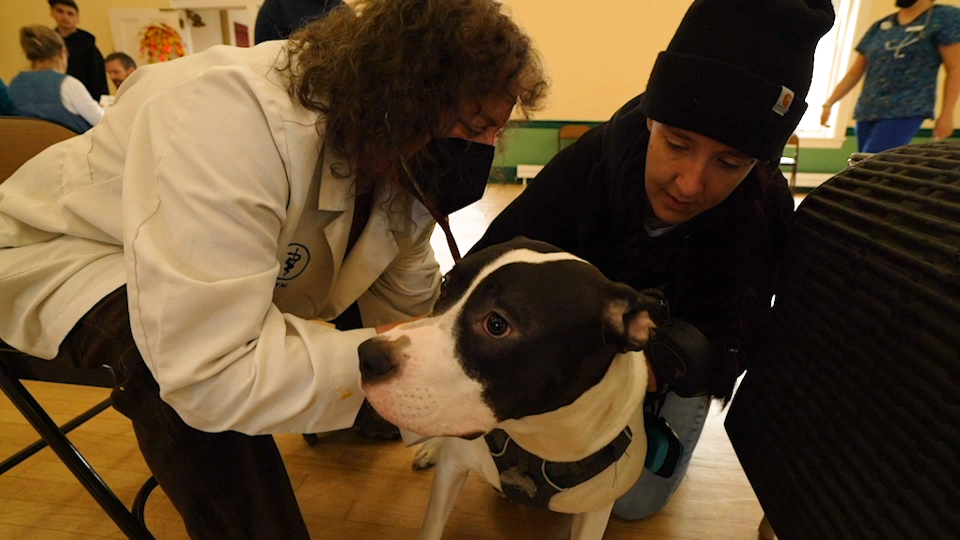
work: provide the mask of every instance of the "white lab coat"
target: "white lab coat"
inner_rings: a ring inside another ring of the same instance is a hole
[[[427,314],[436,299],[440,275],[429,241],[435,223],[424,207],[392,186],[378,187],[370,220],[348,258],[344,256],[354,211],[354,179],[333,175],[334,164],[345,165],[317,134],[317,115],[292,100],[275,65],[282,65],[283,42],[275,41],[251,49],[219,47],[171,62],[137,69],[100,125],[85,134],[53,146],[23,166],[0,187],[0,338],[17,348],[44,358],[53,358],[62,340],[80,317],[112,290],[127,284],[133,334],[143,358],[159,384],[162,396],[190,426],[207,431],[235,430],[248,434],[325,431],[350,427],[362,402],[356,348],[374,329],[339,332],[315,319],[331,320],[357,299],[367,327]]]

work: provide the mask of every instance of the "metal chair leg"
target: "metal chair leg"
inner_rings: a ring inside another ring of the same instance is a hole
[[[46,442],[41,437],[41,439],[24,448],[24,449],[0,463],[0,475],[6,472],[44,448],[48,446]],[[88,420],[112,405],[109,398],[108,398],[66,423],[60,426],[59,429],[64,434],[68,433]]]
[[[145,510],[146,502],[153,489],[157,487],[158,483],[152,475],[144,484],[138,492],[133,503],[133,513],[141,524],[145,527]]]
[[[155,540],[139,520],[126,507],[99,476],[75,447],[64,435],[20,381],[9,376],[0,363],[0,387],[61,460],[88,491],[126,536],[135,540]]]

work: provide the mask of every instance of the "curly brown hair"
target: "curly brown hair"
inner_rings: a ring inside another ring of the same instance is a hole
[[[375,177],[395,175],[403,149],[419,148],[432,137],[451,129],[465,107],[475,107],[479,113],[481,99],[501,95],[516,99],[519,112],[525,119],[542,104],[547,85],[541,62],[530,38],[502,11],[501,3],[491,0],[360,0],[340,7],[292,35],[288,47],[289,92],[306,107],[322,114],[317,128],[338,154],[348,157],[357,177],[357,193],[372,190]]]

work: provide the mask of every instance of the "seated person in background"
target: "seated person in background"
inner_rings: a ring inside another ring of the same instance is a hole
[[[609,121],[593,129],[555,156],[521,195],[497,217],[472,251],[522,235],[553,244],[591,262],[611,280],[623,282],[638,290],[657,287],[666,294],[671,314],[693,325],[707,342],[699,381],[683,380],[691,370],[653,370],[658,396],[648,396],[647,404],[675,430],[685,452],[668,478],[645,471],[634,486],[614,504],[613,514],[626,519],[639,519],[661,510],[681,482],[703,427],[711,396],[725,402],[731,398],[737,376],[759,358],[778,266],[793,205],[791,193],[777,165],[785,144],[804,114],[817,42],[832,26],[835,17],[830,0],[697,0],[692,4],[670,44],[655,62],[645,93],[627,102]]]
[[[105,67],[107,75],[118,90],[124,80],[132,74],[136,70],[137,66],[133,58],[122,52],[114,52],[105,57]]]
[[[68,54],[64,41],[55,31],[40,25],[23,27],[20,32],[21,45],[31,65],[31,70],[22,72],[11,81],[10,90],[12,100],[22,116],[38,118],[59,124],[78,133],[84,133],[101,120],[104,112],[79,80],[66,74]]]
[[[7,85],[0,79],[0,116],[15,116],[19,115],[19,111],[13,103]]]

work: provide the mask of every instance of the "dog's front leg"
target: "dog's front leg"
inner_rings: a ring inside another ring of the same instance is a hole
[[[439,458],[436,464],[429,502],[421,527],[420,540],[441,540],[443,531],[457,499],[465,484],[470,470],[461,457],[460,453],[451,451],[450,444],[456,441],[443,440],[445,444],[440,449]]]
[[[612,502],[606,507],[596,511],[576,514],[573,517],[570,540],[601,540],[605,532],[614,503]]]

